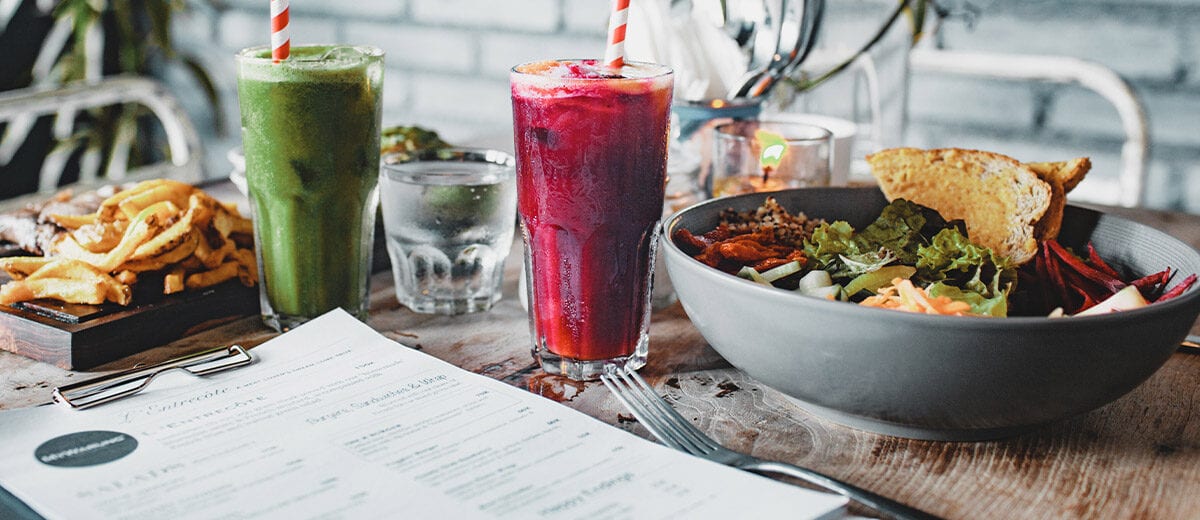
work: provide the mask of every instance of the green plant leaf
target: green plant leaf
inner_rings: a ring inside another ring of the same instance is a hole
[[[150,33],[153,43],[157,45],[168,57],[173,57],[173,50],[170,36],[172,13],[172,6],[168,2],[162,1],[153,1],[148,3],[146,12],[150,19]]]
[[[135,13],[131,0],[114,0],[113,5],[114,13],[118,13],[113,17],[117,31],[118,51],[118,69],[124,72],[133,72],[139,70],[140,65],[143,61],[142,45],[138,42],[141,38],[137,33],[134,22],[134,15],[129,13]]]
[[[95,62],[102,63],[103,45],[99,49],[89,48],[87,34],[99,21],[100,14],[91,8],[86,0],[75,2],[72,32],[73,44],[70,45],[71,53],[75,60],[75,68],[63,71],[72,74],[64,78],[65,81],[75,81],[87,79],[88,64]],[[95,60],[91,59],[94,55],[98,56]]]

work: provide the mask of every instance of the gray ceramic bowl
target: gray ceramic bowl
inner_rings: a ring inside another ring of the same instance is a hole
[[[738,369],[795,399],[800,406],[820,416],[860,429],[904,437],[940,440],[975,440],[1004,437],[1098,408],[1129,392],[1164,364],[1200,314],[1200,285],[1175,299],[1140,309],[1097,316],[1052,319],[1032,317],[996,318],[929,316],[828,301],[756,284],[713,269],[693,259],[666,238],[661,250],[673,285],[686,312],[710,345]],[[1144,274],[1170,267],[1185,275],[1200,272],[1200,252],[1149,226],[1069,205],[1060,239],[1067,246],[1080,247],[1090,240],[1105,259],[1120,268]],[[876,188],[815,188],[771,193],[790,212],[802,211],[810,217],[846,220],[859,230],[875,218],[887,202]],[[680,227],[699,233],[713,229],[723,208],[746,210],[760,206],[767,194],[749,194],[704,202],[681,211],[666,221],[666,237]]]

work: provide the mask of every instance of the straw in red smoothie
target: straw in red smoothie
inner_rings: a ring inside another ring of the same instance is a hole
[[[612,13],[609,20],[608,41],[605,56],[605,63],[608,68],[619,69],[624,66],[624,45],[630,0],[612,0]]]
[[[289,5],[288,0],[270,0],[271,28],[271,36],[272,58],[277,63],[288,58],[290,51],[289,20]]]

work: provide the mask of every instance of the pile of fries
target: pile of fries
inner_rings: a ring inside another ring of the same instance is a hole
[[[49,220],[64,230],[54,240],[47,257],[13,257],[0,259],[0,266],[14,279],[0,287],[0,303],[7,304],[45,298],[69,303],[96,304],[107,302],[129,305],[133,296],[131,286],[151,272],[162,274],[164,295],[211,286],[236,278],[245,286],[254,286],[258,278],[253,246],[251,221],[239,215],[235,206],[218,201],[199,189],[182,182],[161,179],[142,182],[105,199],[95,213],[83,215],[50,215]]]

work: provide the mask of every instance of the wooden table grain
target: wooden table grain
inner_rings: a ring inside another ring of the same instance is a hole
[[[1023,519],[1092,518],[1200,518],[1200,420],[1200,355],[1178,352],[1151,378],[1128,395],[1100,409],[1015,438],[988,442],[937,442],[903,439],[856,430],[810,415],[784,395],[749,378],[711,350],[677,303],[652,315],[650,363],[641,372],[686,417],[728,447],[769,459],[783,460],[811,468],[950,519],[1001,518]],[[640,436],[650,436],[599,383],[579,383],[543,374],[530,358],[527,320],[515,294],[520,251],[516,247],[507,265],[503,300],[491,312],[453,317],[414,314],[395,302],[390,272],[373,275],[369,324],[387,337],[458,366],[537,393]],[[92,372],[70,372],[0,351],[0,410],[46,403],[53,387],[141,363],[151,363],[204,348],[235,343],[253,348],[276,335],[252,316],[103,366]],[[1200,215],[1104,208],[1162,229],[1200,249]]]

